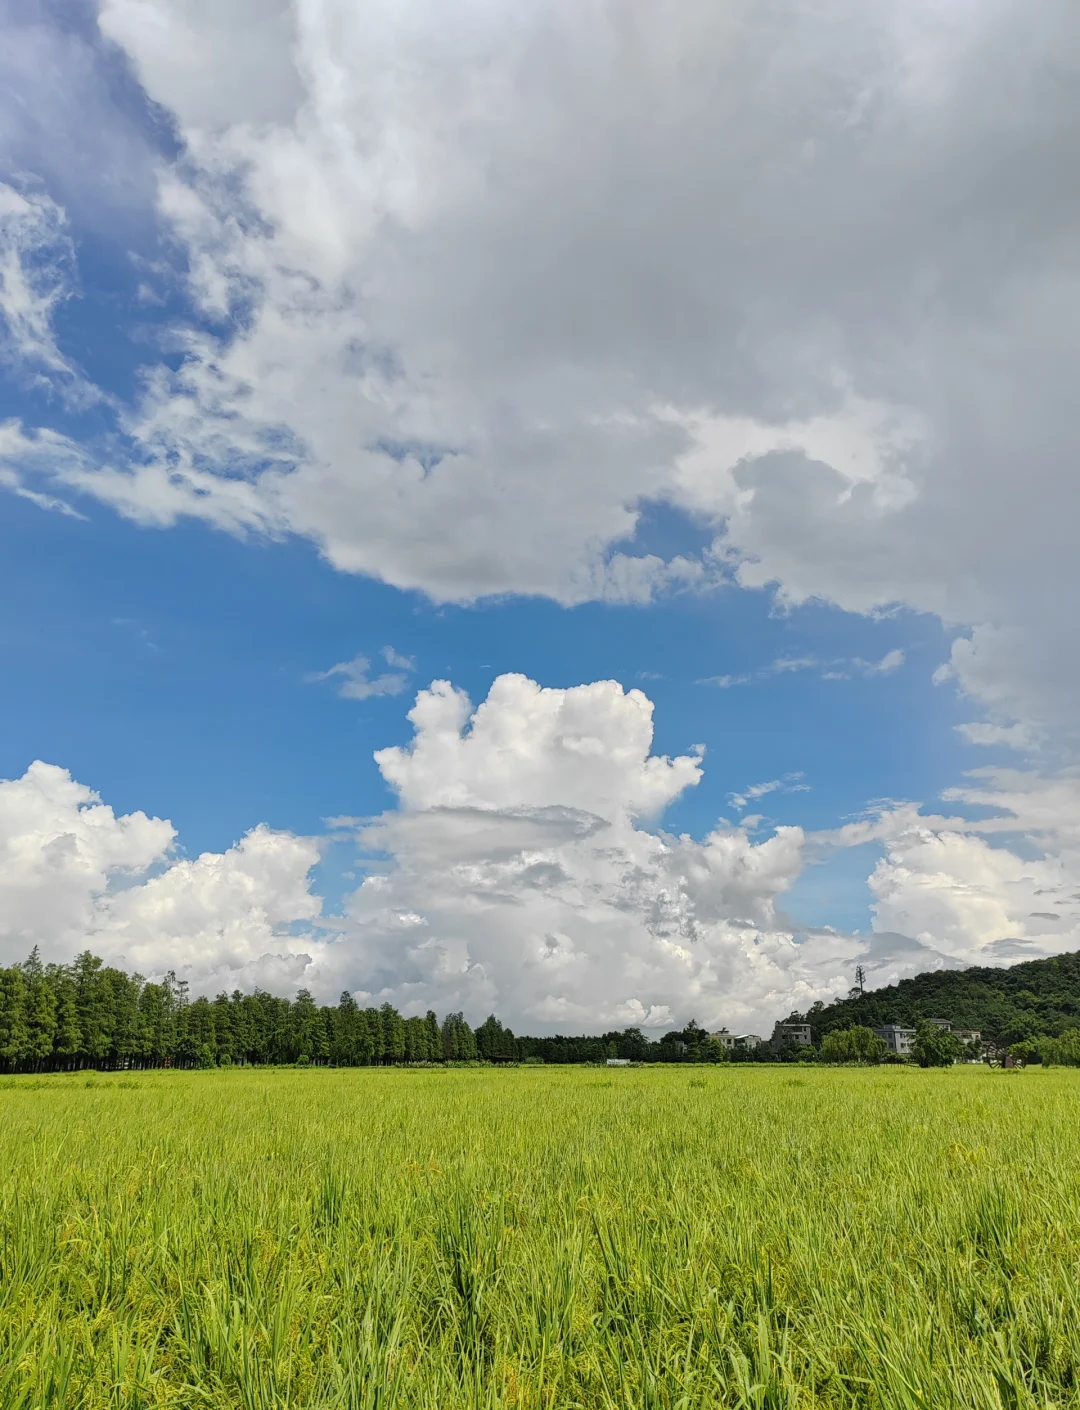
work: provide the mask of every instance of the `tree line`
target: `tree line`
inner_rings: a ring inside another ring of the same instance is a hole
[[[319,1005],[305,988],[291,1000],[259,990],[190,998],[187,984],[171,972],[157,983],[107,965],[87,950],[69,964],[43,964],[36,948],[27,961],[0,970],[0,1070],[14,1072],[155,1067],[280,1064],[356,1066],[460,1062],[587,1063],[616,1058],[637,1062],[878,1062],[890,1059],[885,1044],[871,1030],[893,1021],[917,1029],[912,1058],[927,1067],[989,1052],[991,1059],[1080,1065],[1080,953],[994,970],[937,972],[869,993],[859,984],[844,1000],[791,1015],[791,1020],[810,1023],[813,1042],[808,1049],[791,1043],[729,1049],[694,1021],[653,1041],[635,1027],[591,1036],[518,1036],[493,1015],[474,1029],[460,1013],[403,1017],[390,1003],[361,1008],[347,991],[336,1005]],[[930,1017],[948,1018],[955,1026],[982,1030],[978,1052],[967,1050],[957,1037],[927,1022]]]
[[[0,1064],[10,1071],[46,1071],[88,1067],[100,1068],[302,1063],[357,1065],[478,1059],[477,1036],[460,1014],[403,1018],[390,1004],[363,1009],[345,992],[336,1006],[319,1006],[304,988],[291,1001],[261,990],[190,999],[187,984],[170,972],[158,983],[104,964],[100,958],[86,951],[69,964],[42,964],[36,948],[27,961],[0,970]]]
[[[723,1061],[726,1050],[695,1023],[653,1042],[635,1028],[593,1037],[519,1037],[493,1015],[474,1030],[461,1013],[404,1017],[390,1003],[363,1008],[345,991],[336,1005],[319,1005],[305,988],[291,1000],[260,990],[191,998],[186,983],[171,972],[158,983],[107,965],[87,950],[69,964],[43,964],[36,948],[27,961],[0,970],[0,1071],[39,1072],[88,1068],[208,1067],[235,1064],[282,1064],[360,1066],[481,1061],[568,1063],[595,1062],[616,1056],[636,1061]]]

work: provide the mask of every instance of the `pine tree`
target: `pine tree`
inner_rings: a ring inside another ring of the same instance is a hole
[[[289,1057],[294,1061],[302,1057],[309,1061],[315,1056],[318,1019],[318,1012],[310,991],[302,988],[291,1006],[288,1043]]]
[[[47,972],[50,985],[56,995],[56,1031],[54,1041],[54,1055],[65,1066],[73,1065],[82,1051],[82,1036],[78,1018],[75,984],[70,971],[66,966],[50,966]]]
[[[379,1012],[383,1042],[383,1060],[388,1063],[401,1063],[405,1057],[405,1029],[404,1022],[396,1009],[388,1002],[383,1004]]]
[[[442,1026],[442,1049],[445,1059],[449,1061],[464,1061],[475,1060],[478,1054],[475,1034],[460,1011],[447,1016]]]
[[[355,1065],[358,1061],[358,1010],[355,1000],[349,991],[343,991],[333,1017],[333,1033],[331,1051],[331,1060],[339,1065],[348,1066]]]
[[[21,968],[17,966],[0,970],[0,1062],[12,1070],[25,1061],[29,1053],[30,1033],[27,1009],[27,985]]]
[[[423,1018],[411,1017],[405,1020],[405,1061],[410,1062],[420,1062],[429,1061],[431,1057],[430,1048],[430,1040],[426,1022]]]
[[[436,1013],[432,1010],[428,1010],[424,1020],[428,1035],[428,1049],[431,1061],[443,1061],[441,1032],[439,1023]]]
[[[101,970],[100,979],[103,987],[104,1003],[109,1012],[110,1056],[127,1066],[139,1060],[142,1046],[141,1024],[139,1010],[139,999],[144,982],[140,975],[129,976],[113,967]]]
[[[85,950],[76,959],[73,970],[78,1018],[82,1036],[83,1055],[90,1063],[99,1063],[107,1060],[112,1044],[112,1019],[105,984],[102,977],[102,960]]]
[[[379,1011],[373,1008],[365,1008],[361,1014],[361,1041],[362,1061],[366,1064],[379,1064],[383,1061],[384,1053],[383,1033]]]
[[[227,994],[220,992],[212,1002],[215,1043],[215,1057],[218,1062],[234,1062],[239,1055],[235,1031],[233,1007]]]
[[[476,1031],[475,1036],[478,1055],[487,1061],[506,1061],[517,1057],[517,1047],[513,1032],[502,1025],[495,1015],[491,1015]]]
[[[141,991],[138,1002],[139,1042],[139,1059],[145,1064],[159,1066],[172,1056],[176,1045],[174,996],[170,985],[166,982],[161,984],[146,984]]]
[[[27,1020],[28,1030],[27,1057],[39,1071],[53,1056],[57,1033],[57,996],[43,974],[27,980]]]
[[[333,1037],[333,1010],[326,1006],[319,1008],[316,1022],[314,1049],[312,1053],[313,1060],[322,1065],[329,1063]]]

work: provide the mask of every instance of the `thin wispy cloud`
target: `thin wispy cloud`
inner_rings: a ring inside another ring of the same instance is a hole
[[[806,672],[816,673],[824,680],[850,680],[857,677],[868,678],[893,674],[906,662],[906,653],[899,648],[888,651],[879,661],[868,661],[860,657],[825,659],[810,655],[794,657],[778,657],[766,666],[754,672],[735,674],[724,674],[700,678],[695,683],[723,689],[746,685],[784,675]]]
[[[736,686],[748,684],[755,678],[749,674],[743,674],[737,675],[726,674],[698,679],[697,684],[710,685],[720,689],[726,689]]]
[[[380,652],[388,666],[409,672],[415,669],[415,658],[405,656],[398,652],[391,646],[384,646]]]
[[[751,785],[740,792],[735,792],[728,795],[728,803],[738,810],[743,811],[749,803],[775,792],[792,793],[810,791],[810,786],[801,781],[804,776],[801,771],[784,775],[776,779]]]
[[[391,646],[384,646],[380,653],[387,664],[394,669],[373,676],[371,659],[361,653],[349,660],[337,663],[325,671],[311,674],[306,679],[310,682],[336,681],[338,697],[353,700],[362,700],[375,697],[400,695],[408,685],[408,675],[416,668],[413,659],[400,654]]]

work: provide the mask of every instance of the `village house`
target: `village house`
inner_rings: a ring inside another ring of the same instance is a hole
[[[888,1024],[873,1029],[874,1034],[885,1042],[891,1052],[898,1055],[910,1055],[912,1044],[916,1035],[916,1029],[894,1024]]]
[[[787,1043],[792,1043],[799,1046],[812,1046],[811,1026],[807,1023],[779,1022],[775,1025],[770,1045],[775,1049],[779,1049]]]
[[[953,1034],[963,1042],[977,1042],[981,1040],[981,1032],[977,1030],[969,1030],[955,1027],[949,1020],[938,1018],[932,1018],[927,1021],[938,1027]]]
[[[749,1049],[759,1046],[763,1040],[756,1034],[747,1034],[737,1035],[730,1033],[728,1029],[725,1027],[710,1034],[710,1038],[728,1050],[741,1047]]]

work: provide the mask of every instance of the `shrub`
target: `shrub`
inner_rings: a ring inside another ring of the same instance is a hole
[[[912,1056],[920,1067],[950,1067],[964,1054],[964,1042],[951,1032],[927,1021],[920,1021],[917,1027],[916,1038],[912,1046]]]
[[[881,1063],[889,1052],[886,1043],[865,1026],[854,1026],[844,1030],[835,1031],[826,1035],[822,1044],[821,1056],[823,1061],[833,1063]]]

